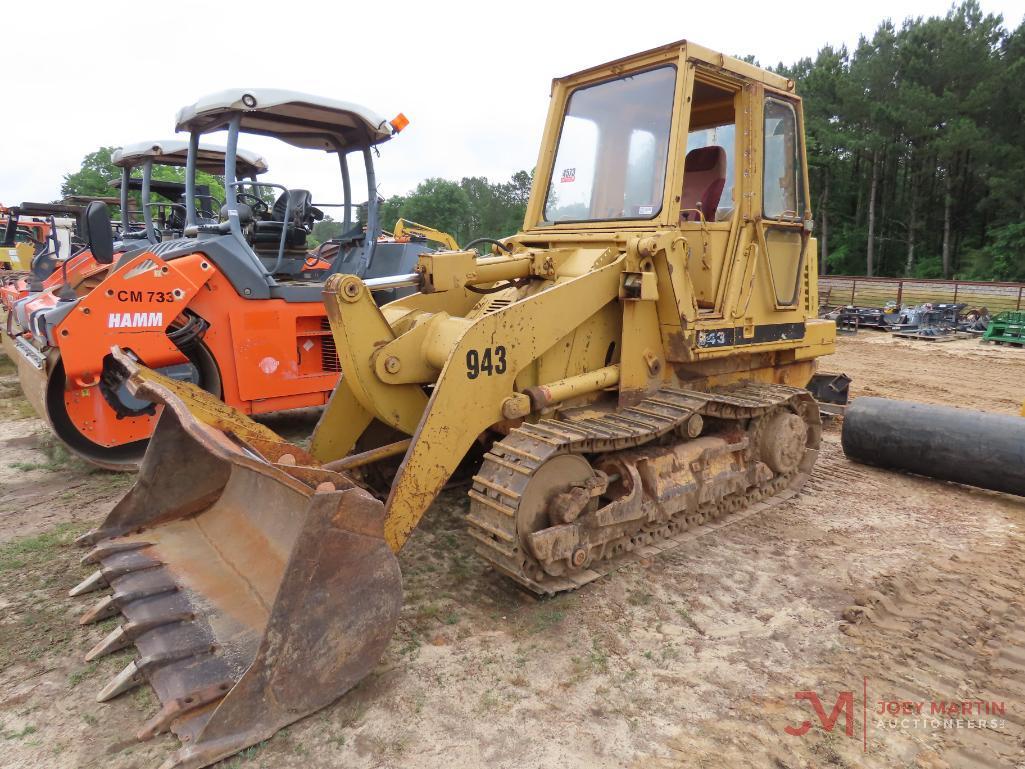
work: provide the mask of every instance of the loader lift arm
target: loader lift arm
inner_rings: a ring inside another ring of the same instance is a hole
[[[450,329],[436,329],[450,349],[428,402],[418,384],[383,382],[374,369],[374,357],[389,356],[389,345],[377,348],[388,324],[363,283],[354,276],[342,276],[325,290],[333,334],[347,344],[339,344],[339,356],[344,356],[345,386],[357,403],[348,399],[333,401],[315,431],[314,446],[323,442],[323,435],[341,429],[353,445],[334,447],[350,452],[357,437],[355,427],[368,425],[372,416],[414,437],[399,469],[386,505],[385,539],[395,552],[401,549],[423,515],[478,436],[490,426],[515,415],[516,377],[529,365],[618,296],[624,257],[606,254],[601,257],[610,263],[578,276],[552,283],[530,296],[493,313],[486,314],[469,324],[464,319],[438,318],[438,326],[448,325]],[[424,255],[425,273],[434,266],[444,255]],[[418,407],[420,414],[415,428],[409,420]],[[421,355],[438,358],[428,344]],[[481,362],[487,357],[491,361],[486,370]]]

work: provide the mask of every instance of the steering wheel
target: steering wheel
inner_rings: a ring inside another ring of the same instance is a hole
[[[263,199],[255,195],[237,190],[236,195],[237,200],[250,206],[253,211],[254,215],[266,215],[269,211],[269,206]]]

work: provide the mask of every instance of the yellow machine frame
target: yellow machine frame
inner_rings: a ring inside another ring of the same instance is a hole
[[[805,386],[814,372],[814,358],[834,352],[835,324],[817,319],[817,259],[807,198],[808,184],[801,103],[790,80],[688,42],[679,42],[556,80],[523,231],[508,240],[509,254],[480,258],[473,252],[427,254],[420,259],[421,292],[378,309],[360,279],[340,275],[325,286],[325,296],[344,375],[315,432],[311,453],[323,463],[343,458],[374,418],[414,438],[391,489],[385,537],[398,550],[480,432],[511,419],[535,419],[554,404],[533,409],[528,391],[554,386],[566,396],[562,406],[584,405],[600,396],[600,385],[618,384],[620,404],[635,402],[661,385],[703,389],[745,380]],[[543,210],[566,105],[574,89],[667,64],[677,68],[668,158],[661,215],[653,220],[544,223]],[[694,83],[710,84],[733,94],[737,127],[734,212],[727,222],[681,222],[685,127],[691,124]],[[762,218],[763,105],[767,97],[789,103],[796,113],[805,204],[803,218]],[[494,347],[494,340],[504,340],[503,374],[469,380],[461,367],[467,355]],[[469,286],[534,278],[532,286],[506,289],[486,303]],[[593,372],[614,363],[614,377],[593,381]],[[709,287],[700,303],[696,284]],[[713,285],[705,278],[709,272],[720,275]],[[495,298],[509,303],[493,312]],[[618,345],[608,358],[609,339]],[[434,384],[430,400],[422,388]]]

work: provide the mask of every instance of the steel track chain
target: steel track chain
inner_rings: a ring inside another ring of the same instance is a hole
[[[516,528],[518,507],[534,474],[551,458],[566,453],[591,454],[612,452],[644,445],[682,426],[694,414],[728,420],[746,419],[763,415],[773,409],[786,406],[799,412],[816,432],[821,430],[820,418],[808,391],[784,385],[752,383],[727,390],[704,392],[664,387],[635,405],[598,416],[562,420],[546,419],[521,425],[490,447],[468,493],[472,503],[467,517],[469,533],[475,541],[476,552],[498,570],[539,595],[575,589],[638,559],[651,557],[777,505],[795,496],[808,477],[818,452],[816,448],[808,448],[797,469],[787,475],[774,477],[763,485],[724,497],[718,504],[701,506],[697,511],[685,509],[666,522],[644,525],[615,544],[612,556],[560,577],[528,573],[532,558],[523,551]]]

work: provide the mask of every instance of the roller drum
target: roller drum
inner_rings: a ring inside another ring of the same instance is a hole
[[[1025,420],[1020,417],[906,401],[860,396],[847,408],[842,429],[842,446],[846,456],[855,461],[884,468],[900,470],[934,478],[1017,495],[1025,497]]]

